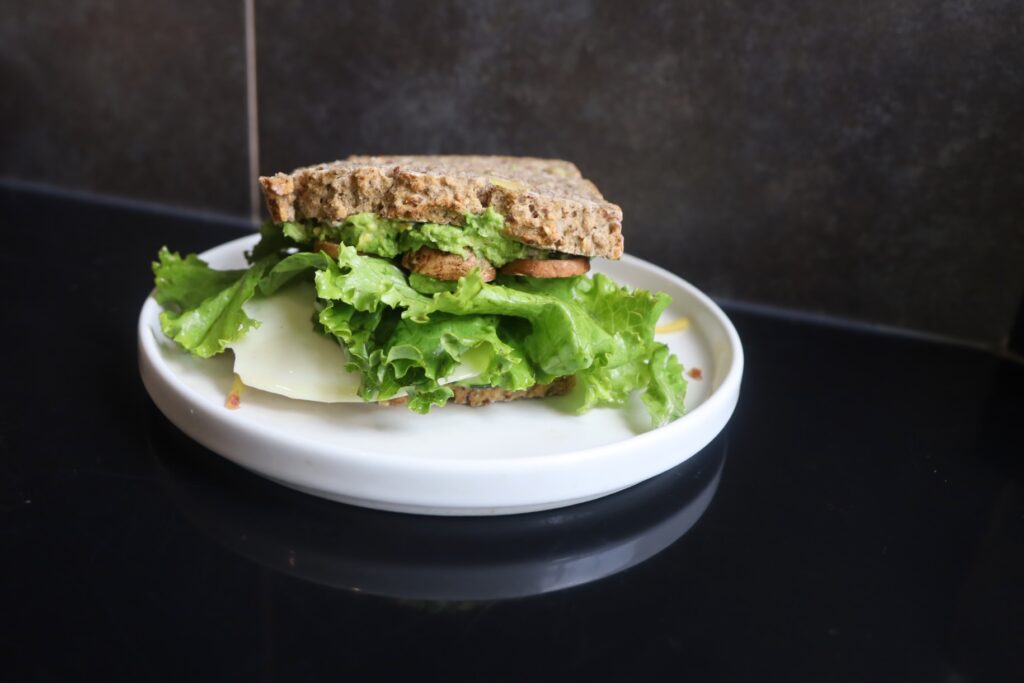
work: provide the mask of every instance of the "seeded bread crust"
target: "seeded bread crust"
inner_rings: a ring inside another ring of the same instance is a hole
[[[594,184],[583,177],[576,166],[566,161],[519,157],[481,156],[352,156],[345,160],[311,166],[259,179],[271,218],[276,222],[303,220],[340,221],[355,213],[374,212],[390,219],[463,225],[465,213],[478,214],[490,207],[505,217],[505,231],[509,236],[534,247],[590,257],[620,258],[623,252],[622,209],[604,199]]]
[[[448,403],[478,407],[484,407],[496,402],[508,402],[523,399],[541,398],[565,395],[571,392],[576,384],[575,376],[559,377],[549,384],[536,384],[525,390],[511,391],[493,387],[487,387],[477,388],[452,385],[454,395]],[[382,401],[380,405],[391,406],[402,406],[408,403],[408,395],[398,398]]]
[[[498,388],[476,388],[462,387],[457,385],[453,387],[454,396],[450,401],[455,404],[467,405],[473,407],[482,407],[497,402],[508,402],[522,399],[541,398],[568,394],[575,387],[576,381],[574,376],[559,378],[548,384],[537,384],[525,390],[519,391],[509,391]]]

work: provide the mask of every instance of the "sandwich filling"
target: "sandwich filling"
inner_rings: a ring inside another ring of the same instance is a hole
[[[519,259],[547,259],[550,252],[530,247],[505,235],[503,217],[491,209],[479,215],[466,215],[465,226],[430,223],[418,223],[385,219],[372,213],[356,214],[339,223],[313,222],[288,222],[278,225],[272,223],[266,224],[264,235],[276,240],[279,235],[295,244],[285,246],[311,247],[316,241],[353,246],[359,253],[389,259],[426,247],[461,256],[468,251],[498,267]]]
[[[358,395],[365,401],[385,401],[407,393],[406,406],[419,414],[450,401],[466,386],[490,387],[512,394],[530,395],[531,387],[576,381],[568,400],[579,413],[596,406],[620,406],[637,391],[657,427],[682,415],[686,384],[680,363],[654,336],[655,325],[670,300],[666,294],[624,288],[603,274],[583,276],[582,259],[534,248],[505,235],[502,215],[489,209],[481,215],[465,215],[465,226],[396,221],[363,212],[338,223],[267,223],[244,271],[215,271],[194,254],[183,257],[164,248],[153,267],[163,332],[186,351],[204,358],[221,353],[261,324],[243,308],[250,302],[283,295],[301,281],[313,286],[316,296],[310,311],[310,328],[345,349],[345,368],[359,377]],[[436,252],[471,265],[456,277],[418,265]],[[548,261],[564,263],[528,273],[549,273],[548,277],[523,276],[523,264]]]

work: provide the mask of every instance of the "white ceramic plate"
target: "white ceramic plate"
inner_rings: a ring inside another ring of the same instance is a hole
[[[594,269],[628,286],[669,293],[674,300],[662,317],[662,324],[686,317],[691,322],[687,330],[658,335],[689,369],[700,368],[702,380],[689,379],[684,417],[653,431],[639,399],[622,409],[596,409],[580,417],[563,411],[559,399],[521,401],[478,409],[450,405],[422,416],[402,408],[363,404],[325,404],[296,400],[248,388],[242,394],[238,410],[224,408],[233,378],[231,353],[205,361],[182,352],[159,332],[159,305],[150,297],[143,305],[138,325],[140,373],[151,398],[172,423],[198,442],[238,464],[281,483],[312,494],[366,507],[434,515],[489,515],[528,512],[565,506],[611,494],[666,471],[699,451],[726,425],[738,399],[744,357],[737,333],[725,314],[705,295],[684,280],[641,260],[626,255],[621,262],[594,260]],[[216,269],[245,266],[243,252],[257,241],[256,234],[225,243],[200,255]]]

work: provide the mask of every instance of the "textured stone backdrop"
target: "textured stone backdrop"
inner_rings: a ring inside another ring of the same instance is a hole
[[[1008,334],[1024,287],[1024,4],[1010,1],[705,2],[269,2],[255,1],[261,172],[270,172],[356,153],[503,153],[573,159],[624,212],[627,250],[682,274],[713,295],[901,326],[996,343]],[[24,3],[1,10],[0,69],[6,92],[18,91],[0,106],[0,173],[13,176],[244,214],[249,183],[244,135],[244,38],[241,5],[193,8],[163,0],[145,5],[91,0],[69,14],[61,4]]]

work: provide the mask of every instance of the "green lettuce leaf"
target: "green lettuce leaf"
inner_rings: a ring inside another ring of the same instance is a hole
[[[352,306],[339,301],[331,301],[319,313],[318,320],[325,332],[336,337],[348,352],[349,359],[346,365],[347,370],[361,373],[362,377],[360,396],[367,401],[375,400],[379,395],[385,398],[393,396],[395,392],[389,394],[382,390],[379,369],[383,352],[378,337],[386,338],[387,332],[381,329],[385,309],[379,308],[373,311],[358,311]],[[395,321],[391,321],[387,328],[393,328]]]
[[[156,287],[155,298],[162,306],[180,309],[194,308],[204,300],[224,289],[239,279],[245,270],[219,271],[209,268],[207,263],[194,254],[190,254],[183,258],[176,252],[171,252],[164,246],[158,253],[158,261],[152,264]]]
[[[478,273],[474,272],[460,280],[456,291],[439,293],[426,302],[413,302],[403,315],[416,320],[425,319],[434,312],[462,315],[500,315],[521,318],[530,322],[532,329],[521,339],[526,352],[538,369],[538,381],[547,382],[557,377],[574,374],[590,366],[614,350],[614,339],[581,307],[572,302],[548,295],[519,290],[509,286],[484,284]]]
[[[432,314],[513,316],[531,321],[532,329],[521,341],[525,351],[540,371],[539,381],[547,381],[563,375],[570,375],[593,364],[597,356],[614,351],[614,341],[579,305],[550,296],[517,290],[510,287],[484,284],[476,272],[460,280],[455,292],[440,292],[431,297],[418,292],[409,284],[403,271],[389,262],[380,259],[358,255],[353,247],[339,248],[337,264],[316,273],[315,280],[319,297],[325,299],[342,301],[361,311],[374,311],[383,306],[403,309],[402,317],[420,323],[427,322]]]
[[[654,330],[663,311],[672,301],[665,293],[653,293],[643,290],[629,290],[603,274],[598,273],[591,277],[580,277],[544,279],[519,276],[503,277],[501,282],[521,290],[553,297],[563,301],[572,301],[585,310],[598,324],[601,328],[613,333],[615,348],[609,359],[609,365],[617,365],[627,361],[638,353],[644,353],[648,344],[653,340]]]
[[[217,275],[197,258],[190,263],[188,258],[178,264],[156,267],[157,301],[167,301],[176,296],[179,311],[168,308],[160,314],[161,331],[184,349],[200,357],[207,358],[222,352],[226,345],[242,337],[246,331],[258,323],[244,314],[243,305],[255,294],[261,279],[277,260],[276,255],[262,258],[241,274],[233,273],[234,281],[215,292],[214,282],[222,286],[228,279],[227,274]],[[185,297],[180,296],[181,281],[176,278],[183,273],[176,266],[189,267],[189,278],[202,285]],[[163,284],[169,277],[170,285]],[[202,267],[196,267],[196,262],[202,263]],[[206,274],[199,274],[205,268]]]
[[[330,269],[334,262],[328,254],[321,252],[299,252],[285,257],[274,265],[270,271],[259,281],[259,292],[265,296],[269,296],[298,276],[310,270]]]
[[[515,286],[524,290],[576,302],[614,339],[614,349],[606,356],[604,364],[596,364],[577,374],[578,412],[584,412],[595,406],[621,406],[635,390],[642,390],[641,397],[651,416],[654,425],[659,426],[682,415],[686,384],[680,364],[664,345],[654,340],[654,330],[660,316],[670,302],[669,295],[622,287],[603,274],[595,274],[592,278],[580,277],[559,279],[507,278],[502,281],[515,280]]]
[[[336,261],[332,261],[326,269],[318,270],[315,276],[315,283],[319,297],[328,300],[339,300],[349,304],[361,311],[375,311],[383,305],[393,308],[425,307],[431,299],[416,291],[409,283],[403,271],[392,263],[382,259],[358,255],[354,247],[342,245]]]
[[[400,321],[385,346],[383,361],[388,373],[388,379],[401,386],[416,386],[423,379],[437,381],[449,376],[463,363],[479,374],[474,383],[497,386],[510,390],[523,390],[536,383],[535,374],[521,347],[514,338],[504,340],[501,328],[501,319],[497,316],[452,316],[439,314],[424,324],[405,319]]]
[[[342,301],[332,301],[320,313],[319,320],[325,331],[338,337],[349,352],[349,369],[362,373],[361,396],[366,400],[385,400],[408,388],[410,397],[409,408],[417,412],[426,412],[434,405],[443,405],[452,397],[452,390],[439,383],[464,364],[480,374],[474,382],[515,390],[526,389],[537,382],[531,366],[519,344],[502,339],[501,319],[495,316],[450,316],[439,314],[423,324],[400,318],[394,309],[381,307],[373,311],[360,311]]]
[[[337,260],[315,274],[318,295],[329,302],[318,317],[325,331],[339,338],[350,354],[350,368],[364,375],[360,393],[367,400],[390,398],[403,388],[411,388],[410,409],[422,411],[451,397],[450,389],[440,387],[437,381],[447,376],[460,364],[469,361],[481,374],[481,382],[522,390],[536,382],[534,371],[518,341],[505,342],[498,331],[500,319],[494,316],[426,314],[432,299],[412,288],[401,270],[387,261],[357,254],[353,247],[341,246]],[[284,268],[287,259],[278,266]]]
[[[408,276],[409,284],[418,292],[429,295],[441,292],[453,292],[457,286],[457,281],[451,281],[441,280],[415,272],[410,272]]]
[[[475,271],[450,288],[423,278],[406,278],[403,271],[387,261],[359,255],[350,247],[341,247],[337,263],[315,274],[319,296],[349,306],[355,311],[376,312],[392,308],[402,315],[391,339],[378,339],[376,345],[359,349],[368,396],[375,391],[386,397],[406,386],[420,386],[433,392],[436,381],[458,363],[467,349],[457,352],[439,324],[448,327],[451,335],[472,327],[477,338],[487,338],[505,364],[490,367],[481,382],[512,390],[569,375],[577,375],[580,412],[596,406],[621,406],[638,389],[656,425],[680,416],[686,387],[678,361],[654,337],[655,324],[670,300],[667,295],[625,288],[603,275],[560,279],[502,278],[499,284],[484,284]],[[485,335],[480,327],[483,320],[492,321],[493,334]]]
[[[268,256],[279,254],[288,249],[298,246],[296,241],[287,236],[287,229],[283,229],[282,224],[276,224],[270,221],[265,221],[260,228],[260,240],[251,251],[245,253],[245,257],[250,264]]]
[[[620,406],[637,391],[656,426],[682,415],[686,384],[680,364],[654,337],[655,324],[670,300],[666,295],[625,288],[603,275],[546,280],[511,275],[485,285],[476,271],[452,284],[417,275],[408,276],[389,260],[358,254],[356,246],[341,246],[335,259],[322,252],[271,253],[245,271],[215,272],[193,254],[184,259],[163,249],[155,266],[158,300],[167,307],[160,320],[165,333],[184,348],[201,357],[215,355],[257,323],[246,316],[241,306],[254,295],[270,295],[295,278],[312,276],[319,298],[317,320],[323,332],[336,338],[348,351],[348,369],[362,374],[360,394],[365,400],[384,400],[408,389],[410,408],[420,413],[446,402],[453,392],[441,383],[464,363],[480,373],[472,382],[513,391],[573,374],[577,379],[576,406],[580,413],[596,406]],[[401,242],[410,231],[362,220],[353,223],[381,250],[388,251],[389,234]]]
[[[683,373],[683,367],[674,354],[670,354],[666,345],[657,343],[647,366],[650,374],[648,383],[641,397],[651,417],[654,426],[660,426],[683,415],[685,409],[684,402],[687,386]]]

